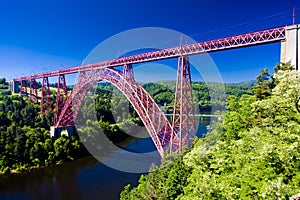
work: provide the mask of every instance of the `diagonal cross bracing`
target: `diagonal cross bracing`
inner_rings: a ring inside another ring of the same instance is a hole
[[[81,105],[88,91],[98,82],[102,80],[108,81],[114,85],[125,95],[137,112],[148,131],[158,151],[162,157],[167,149],[172,152],[181,152],[183,147],[188,147],[191,143],[196,133],[194,119],[194,113],[190,67],[188,56],[203,53],[243,47],[281,41],[285,39],[285,26],[275,28],[227,37],[174,47],[110,60],[48,72],[14,79],[14,82],[21,82],[20,88],[21,94],[28,95],[27,90],[27,82],[30,81],[30,98],[34,101],[38,101],[37,96],[37,88],[35,80],[39,78],[43,78],[42,87],[41,112],[43,115],[47,109],[51,109],[50,94],[48,77],[58,76],[58,86],[56,96],[56,105],[54,121],[54,127],[74,126],[74,121],[76,118]],[[132,64],[168,59],[169,58],[179,58],[174,107],[172,127],[159,107],[151,97],[134,79]],[[78,82],[69,96],[66,86],[65,74],[79,73]],[[115,69],[116,66],[123,66],[123,72]]]
[[[62,127],[72,125],[74,119],[76,119],[78,112],[86,94],[97,82],[104,80],[109,82],[116,86],[127,98],[133,106],[137,112],[143,122],[151,137],[157,149],[161,156],[163,156],[165,149],[169,148],[169,141],[171,136],[172,130],[171,126],[164,114],[159,107],[147,92],[133,79],[127,76],[123,72],[113,69],[105,68],[92,71],[86,71],[80,74],[76,85],[71,94],[66,101],[55,124],[55,127]],[[133,75],[132,68],[126,68],[125,69],[130,71],[125,71],[125,72]],[[71,119],[69,115],[69,110],[71,106],[73,119]]]
[[[209,40],[192,44],[188,44],[181,46],[154,51],[110,60],[68,68],[34,75],[17,78],[14,79],[14,82],[23,80],[21,79],[29,80],[32,78],[39,79],[37,78],[57,76],[60,74],[67,74],[78,73],[79,71],[92,70],[103,68],[109,68],[117,66],[122,66],[126,65],[153,61],[192,55],[211,52],[243,47],[251,46],[281,41],[285,39],[285,27],[278,27],[269,29],[231,36],[226,37],[217,39]]]

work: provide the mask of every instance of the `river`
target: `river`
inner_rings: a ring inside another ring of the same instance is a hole
[[[129,183],[136,187],[140,173],[128,173],[113,169],[107,166],[93,157],[88,157],[68,163],[37,169],[25,173],[0,176],[0,200],[8,200],[13,199],[20,200],[63,199],[63,200],[68,199],[88,199],[115,200],[119,199],[119,195],[125,185]],[[137,139],[132,138],[119,145],[123,148],[132,151],[138,151],[141,149],[156,150],[151,138],[141,138]],[[206,127],[209,123],[210,119],[207,118],[200,120],[197,135],[199,136],[207,132]]]

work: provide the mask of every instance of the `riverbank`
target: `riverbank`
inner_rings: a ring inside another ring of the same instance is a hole
[[[45,167],[35,168],[25,172],[0,176],[0,199],[13,199],[17,200],[42,199],[97,199],[106,199],[115,200],[119,199],[119,195],[125,185],[129,183],[133,185],[137,185],[137,181],[141,173],[128,173],[113,169],[100,162],[92,156],[88,156],[83,158],[75,160],[71,162],[55,165]],[[132,150],[139,151],[141,147],[151,150],[154,146],[151,138],[141,139],[132,138],[132,140],[129,139],[119,144],[121,148],[126,149],[128,148]],[[107,160],[112,159],[117,160],[120,164],[120,166],[124,165],[124,160],[115,157],[113,152],[107,155]]]

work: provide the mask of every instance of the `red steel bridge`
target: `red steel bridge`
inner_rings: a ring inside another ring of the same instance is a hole
[[[73,126],[75,121],[80,107],[88,91],[99,81],[108,81],[114,85],[125,95],[139,115],[151,137],[160,155],[163,156],[165,151],[177,152],[181,152],[183,147],[188,147],[194,139],[196,133],[194,117],[194,108],[192,94],[191,75],[190,71],[189,56],[197,54],[244,47],[282,41],[286,40],[286,27],[278,27],[216,39],[149,52],[95,63],[72,67],[64,69],[17,78],[13,80],[14,84],[18,84],[20,89],[20,94],[27,94],[32,102],[40,103],[40,107],[41,115],[51,109],[55,109],[54,124],[54,128]],[[166,59],[178,58],[178,64],[174,108],[172,122],[169,121],[150,95],[135,81],[133,66],[135,64]],[[56,104],[55,108],[51,108],[50,94],[49,77],[58,77],[58,81],[56,95]],[[66,74],[79,73],[77,82],[71,93],[67,93]],[[37,79],[42,79],[41,97],[38,96],[37,87]],[[28,92],[28,82],[30,83]]]

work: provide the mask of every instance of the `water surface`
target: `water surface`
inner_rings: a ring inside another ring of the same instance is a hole
[[[88,157],[65,164],[36,169],[26,173],[0,176],[0,200],[7,200],[11,199],[22,200],[29,200],[33,199],[39,200],[43,199],[47,200],[54,199],[88,199],[115,200],[119,199],[119,195],[125,185],[129,183],[136,186],[138,182],[138,179],[141,174],[137,173],[128,173],[116,170],[109,167],[92,157]],[[130,151],[137,152],[148,152],[156,150],[151,138],[132,138],[120,144],[122,147]],[[209,123],[210,119],[203,118],[200,121],[197,134],[199,136],[207,132],[206,127]],[[114,156],[112,152],[107,159]],[[122,161],[120,159],[120,165],[122,165]]]

